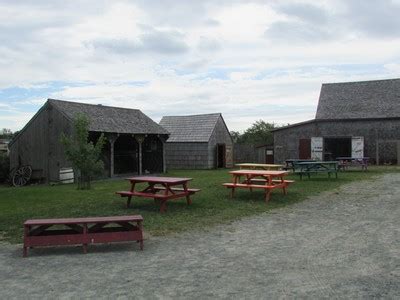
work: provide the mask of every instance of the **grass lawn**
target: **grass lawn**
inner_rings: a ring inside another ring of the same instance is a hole
[[[288,188],[288,195],[284,196],[280,189],[273,191],[269,204],[265,206],[262,190],[237,190],[234,200],[229,199],[229,190],[220,185],[225,182],[230,182],[231,178],[227,170],[189,170],[170,171],[166,176],[185,177],[193,177],[190,187],[202,189],[192,197],[193,204],[187,207],[185,198],[168,201],[168,211],[164,214],[159,214],[159,207],[155,205],[153,199],[133,198],[133,208],[125,209],[126,198],[121,198],[113,193],[118,190],[125,190],[129,189],[129,183],[123,179],[105,180],[94,182],[92,190],[86,191],[77,191],[75,185],[65,185],[49,186],[45,185],[29,186],[20,188],[0,187],[0,241],[7,241],[13,243],[21,243],[23,231],[22,225],[25,219],[40,218],[76,217],[140,214],[144,217],[144,226],[146,233],[153,235],[160,235],[224,223],[228,223],[239,218],[264,212],[280,207],[301,201],[309,196],[328,190],[334,189],[343,184],[358,180],[367,179],[386,172],[398,172],[399,168],[379,167],[371,167],[368,172],[356,171],[350,171],[339,173],[339,178],[328,179],[326,174],[314,175],[310,180],[306,178],[300,181],[298,177],[292,175],[288,177],[297,181]]]

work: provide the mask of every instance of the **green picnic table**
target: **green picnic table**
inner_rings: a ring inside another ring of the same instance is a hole
[[[310,174],[313,173],[327,173],[329,178],[331,173],[334,173],[336,178],[337,178],[338,166],[338,161],[309,161],[307,162],[297,162],[293,163],[294,171],[294,173],[299,174],[301,180],[303,175],[307,175],[309,179],[310,178]]]

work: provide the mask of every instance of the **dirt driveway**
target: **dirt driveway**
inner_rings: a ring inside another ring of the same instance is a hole
[[[188,298],[246,298],[250,299],[271,298],[400,298],[400,174],[387,174],[374,181],[357,182],[328,193],[324,193],[298,204],[255,217],[245,219],[226,226],[221,226],[202,233],[192,232],[175,237],[151,238],[145,242],[145,249],[142,253],[135,244],[91,246],[87,255],[82,255],[80,247],[62,248],[34,249],[28,259],[21,259],[21,246],[9,245],[0,245],[0,295],[1,299],[22,298],[32,299],[47,298],[161,298],[165,299]]]

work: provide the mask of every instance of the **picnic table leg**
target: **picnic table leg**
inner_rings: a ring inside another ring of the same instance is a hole
[[[192,201],[191,201],[189,193],[187,187],[187,183],[184,183],[183,186],[184,191],[186,194],[186,196],[187,204],[190,205],[192,204]]]
[[[129,208],[131,204],[131,202],[132,196],[128,196],[127,201],[126,207]],[[134,181],[131,186],[131,187],[130,191],[133,192],[135,188],[136,183]]]
[[[284,182],[284,178],[282,176],[281,178],[281,184],[283,184],[283,189],[282,187],[283,191],[283,194],[286,195],[287,195],[287,189],[286,191],[287,183]]]
[[[267,204],[268,203],[270,199],[270,195],[271,191],[270,189],[266,189],[265,192],[265,203]]]
[[[167,200],[161,200],[160,207],[160,213],[164,213],[166,211],[167,207]]]

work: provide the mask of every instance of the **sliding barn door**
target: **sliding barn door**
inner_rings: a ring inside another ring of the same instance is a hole
[[[351,156],[354,158],[363,158],[364,156],[364,138],[362,137],[352,137],[351,144]]]
[[[311,140],[311,159],[322,161],[323,159],[323,138],[321,137],[312,137]]]

